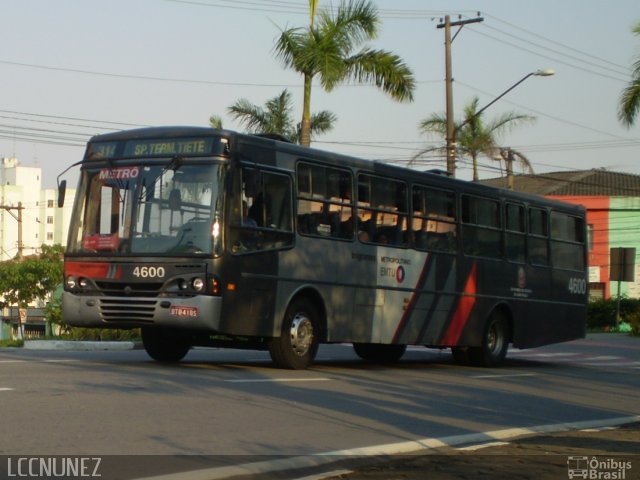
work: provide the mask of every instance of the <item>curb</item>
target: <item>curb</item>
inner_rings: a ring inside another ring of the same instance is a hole
[[[422,454],[443,447],[453,447],[471,444],[481,444],[496,440],[512,440],[523,437],[593,428],[615,427],[640,421],[640,415],[609,418],[515,428],[447,436],[438,438],[425,438],[396,443],[325,452],[232,465],[140,478],[136,480],[220,480],[232,477],[261,475],[300,469],[325,468],[341,461],[351,461],[383,456]],[[344,473],[343,469],[311,477],[320,479]]]
[[[130,341],[77,341],[55,340],[29,340],[24,342],[23,349],[34,350],[78,351],[125,351],[139,348],[136,342]]]

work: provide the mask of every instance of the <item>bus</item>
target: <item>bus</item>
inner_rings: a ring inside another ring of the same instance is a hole
[[[163,362],[179,362],[194,345],[268,350],[276,366],[300,370],[312,364],[320,343],[351,343],[359,357],[370,362],[393,362],[400,359],[409,345],[451,349],[456,362],[486,366],[502,364],[510,344],[519,349],[584,338],[586,325],[587,272],[585,211],[582,207],[374,161],[299,146],[271,136],[251,135],[203,127],[153,127],[97,135],[89,141],[82,161],[64,260],[63,320],[71,326],[98,328],[140,328],[143,346],[151,358]],[[59,203],[63,204],[66,180],[59,183]]]

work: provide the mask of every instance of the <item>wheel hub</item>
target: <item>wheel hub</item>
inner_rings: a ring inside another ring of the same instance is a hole
[[[291,345],[293,350],[297,355],[302,356],[308,352],[313,342],[313,326],[311,321],[304,313],[297,313],[292,321],[290,332]]]

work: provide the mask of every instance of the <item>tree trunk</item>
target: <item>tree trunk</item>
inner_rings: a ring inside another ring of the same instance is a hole
[[[477,161],[477,157],[476,155],[472,155],[473,173],[473,181],[475,182],[479,181],[478,166]]]
[[[311,143],[310,137],[311,133],[311,116],[310,112],[311,110],[310,106],[311,96],[312,76],[305,74],[304,77],[303,112],[301,125],[300,144],[303,146],[309,147]]]

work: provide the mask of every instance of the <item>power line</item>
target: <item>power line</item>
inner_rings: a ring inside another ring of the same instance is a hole
[[[547,36],[538,34],[500,18],[489,14],[484,15],[495,20],[534,37],[568,50],[575,53],[609,65],[621,69],[626,72],[626,67],[622,65],[612,62],[609,60],[572,47],[560,42],[554,41]]]

